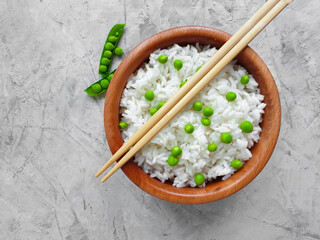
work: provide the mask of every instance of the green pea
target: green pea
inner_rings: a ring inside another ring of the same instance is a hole
[[[151,108],[149,112],[151,116],[155,114],[157,112],[157,108]]]
[[[201,111],[203,106],[201,102],[197,101],[193,103],[193,110],[197,111]]]
[[[201,66],[199,66],[196,70],[196,73],[199,69],[200,71]]]
[[[145,96],[146,100],[151,101],[154,99],[154,92],[152,91],[147,91],[145,94]]]
[[[157,109],[159,109],[166,103],[164,102],[160,102],[157,107]]]
[[[100,65],[99,67],[99,71],[102,72],[106,72],[107,70],[107,66],[103,65]]]
[[[222,133],[221,136],[221,142],[228,144],[232,142],[233,138],[231,134],[227,133]]]
[[[100,82],[101,86],[105,89],[108,88],[109,84],[109,81],[106,79],[105,79]]]
[[[119,32],[116,32],[116,36],[119,36]]]
[[[193,133],[194,132],[194,128],[192,124],[187,124],[187,126],[186,124],[184,128],[186,133],[189,134]]]
[[[230,102],[235,100],[237,96],[236,93],[232,92],[228,92],[226,95],[226,99]]]
[[[115,49],[115,54],[118,56],[122,55],[124,53],[122,49],[118,47],[118,48]]]
[[[105,52],[104,50],[103,56],[109,59],[112,57],[112,52],[108,50],[106,50]]]
[[[240,169],[243,165],[243,163],[239,160],[234,160],[231,162],[231,166],[236,169]]]
[[[114,74],[110,74],[107,78],[109,81],[110,82],[113,77]]]
[[[158,62],[162,64],[166,63],[168,59],[169,58],[165,55],[160,55],[158,58]]]
[[[203,115],[207,117],[208,117],[212,116],[214,111],[213,110],[213,109],[209,107],[205,107],[203,110]]]
[[[116,42],[118,38],[114,36],[110,36],[108,39],[109,42],[114,43]]]
[[[174,146],[171,151],[172,152],[172,156],[177,157],[181,155],[182,153],[182,149],[178,146]]]
[[[169,155],[168,161],[168,165],[173,166],[177,165],[179,163],[179,159],[176,157],[171,155],[170,157]]]
[[[240,125],[241,130],[246,133],[251,133],[253,130],[253,124],[249,121],[243,121]]]
[[[120,122],[119,125],[120,128],[125,129],[129,126],[128,125],[127,123],[123,121],[124,122]]]
[[[92,85],[92,89],[95,93],[99,93],[101,90],[101,85],[97,83],[97,84]]]
[[[204,175],[200,173],[197,173],[196,175],[195,173],[194,180],[197,185],[202,185],[204,183],[205,179]]]
[[[180,84],[180,88],[184,85],[186,85],[184,84],[188,81],[186,80],[182,81]]]
[[[201,121],[202,125],[207,126],[209,126],[211,124],[211,120],[208,118],[203,118],[205,117],[201,118]]]
[[[105,49],[111,51],[114,49],[114,45],[112,43],[108,42],[105,44]]]
[[[101,60],[101,64],[105,65],[109,65],[111,62],[111,60],[107,58],[102,58]]]
[[[183,64],[181,60],[175,60],[174,63],[174,68],[179,71],[183,66]]]
[[[215,152],[216,151],[218,147],[216,143],[210,143],[207,148],[208,151],[211,152]]]
[[[242,76],[240,82],[242,83],[240,84],[246,85],[249,81],[249,75],[246,75]]]

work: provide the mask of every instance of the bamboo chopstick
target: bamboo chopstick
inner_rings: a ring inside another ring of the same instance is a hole
[[[280,0],[269,0],[227,41],[200,69],[200,70],[196,72],[178,92],[167,101],[165,105],[158,110],[129,140],[122,145],[122,146],[109,160],[94,176],[98,177],[117,160],[122,156],[138,141],[156,124],[159,120],[173,108],[175,104],[183,98],[200,80],[203,77],[231,50],[241,39],[250,30],[256,25],[258,21],[262,19]]]
[[[207,75],[206,75],[171,109],[145,136],[140,139],[120,161],[113,167],[101,181],[102,182],[106,181],[112,174],[120,168],[128,161],[147,143],[184,107],[189,101],[195,97],[197,93],[211,81],[218,73],[240,53],[255,37],[257,35],[283,10],[286,6],[292,2],[292,0],[281,0],[275,7],[270,10],[262,20],[258,22],[256,26],[245,35],[234,48],[230,50],[230,52],[219,61],[216,66],[209,71]]]

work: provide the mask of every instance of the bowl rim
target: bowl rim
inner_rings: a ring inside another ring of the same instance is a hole
[[[263,122],[260,124],[262,129],[259,142],[255,144],[251,150],[257,149],[264,154],[258,159],[255,158],[254,152],[252,152],[252,156],[241,169],[226,180],[209,183],[203,188],[194,188],[188,187],[180,188],[174,187],[168,183],[163,183],[159,180],[151,177],[142,170],[132,159],[122,167],[122,170],[129,179],[136,185],[144,191],[156,197],[170,202],[186,204],[200,204],[215,201],[231,195],[238,191],[250,183],[262,170],[269,160],[276,145],[280,130],[281,120],[281,110],[279,94],[274,80],[267,66],[254,50],[247,46],[237,57],[238,62],[245,61],[249,61],[250,64],[246,67],[249,73],[256,77],[264,76],[260,83],[267,85],[267,95],[264,94],[265,98],[264,103],[268,98],[268,103],[265,109],[268,109],[263,116]],[[122,146],[123,141],[118,124],[120,119],[119,114],[120,103],[122,92],[125,87],[130,76],[144,62],[149,58],[149,54],[157,49],[171,46],[171,42],[181,44],[190,43],[194,43],[198,40],[207,38],[220,43],[222,41],[226,42],[232,35],[214,28],[198,26],[185,26],[170,29],[160,32],[150,37],[139,44],[126,56],[117,69],[109,86],[105,100],[104,113],[104,124],[107,139],[112,155]],[[267,115],[268,121],[272,124],[272,128],[264,123]],[[255,69],[251,73],[250,69]],[[272,118],[269,116],[272,112]],[[268,129],[265,130],[262,125]],[[184,43],[183,39],[187,39]]]

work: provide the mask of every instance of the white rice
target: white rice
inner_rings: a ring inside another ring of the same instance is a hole
[[[237,170],[231,167],[231,162],[237,158],[244,163],[252,156],[249,149],[258,141],[261,130],[259,124],[262,120],[262,115],[266,104],[262,103],[264,97],[260,93],[257,83],[251,75],[248,85],[243,86],[240,82],[241,76],[248,74],[244,68],[232,62],[217,76],[169,123],[140,151],[135,155],[135,160],[151,177],[155,177],[164,182],[168,180],[172,181],[174,186],[179,187],[191,186],[195,187],[194,177],[195,173],[202,173],[206,179],[201,188],[209,181],[221,176],[224,181]],[[151,116],[149,110],[157,106],[160,101],[165,102],[179,90],[179,86],[182,81],[191,77],[199,66],[203,65],[217,50],[208,46],[202,47],[197,44],[194,46],[190,45],[183,47],[176,45],[166,49],[156,51],[150,55],[149,62],[144,64],[129,79],[121,100],[121,107],[122,121],[128,122],[129,127],[122,132],[123,137],[126,142]],[[206,127],[201,124],[202,112],[197,112],[192,109],[192,103],[199,100],[205,106],[213,108],[214,114],[210,117],[212,124]],[[172,167],[168,165],[167,160],[170,155],[173,146],[180,146],[183,151],[176,166]],[[252,132],[248,134],[242,132],[239,126],[241,122],[246,120],[252,122],[254,127]],[[220,134],[227,131],[234,137],[231,144],[225,144],[220,141]],[[234,102],[228,102],[224,96],[230,91],[234,92],[238,95]],[[155,96],[154,101],[147,101],[144,96],[147,90],[154,90]],[[182,68],[179,72],[174,68],[173,61],[179,59],[184,63]],[[168,62],[162,65],[156,60],[162,54],[168,55]],[[184,129],[185,124],[193,124],[195,131],[191,134],[187,134]],[[215,152],[209,152],[206,147],[213,142],[219,146]]]

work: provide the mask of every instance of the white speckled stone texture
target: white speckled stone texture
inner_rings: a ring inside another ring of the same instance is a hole
[[[296,0],[269,25],[250,45],[263,59],[269,67],[278,85],[282,107],[282,126],[277,146],[268,164],[253,182],[236,194],[220,201],[201,205],[181,205],[165,202],[147,194],[131,183],[120,170],[103,185],[93,175],[111,155],[106,140],[103,123],[104,95],[97,98],[89,98],[82,90],[98,79],[98,62],[107,33],[114,24],[126,22],[127,26],[120,44],[126,54],[143,40],[160,31],[177,26],[190,25],[201,25],[214,27],[233,34],[266,0],[158,0],[93,0],[32,0],[28,1],[2,0],[0,7],[0,226],[0,239],[19,240],[65,239],[70,240],[117,239],[210,239],[214,240],[235,239],[271,240],[276,239],[320,239],[320,82],[319,78],[320,40],[320,0]],[[121,61],[117,60],[113,65],[113,69]]]

